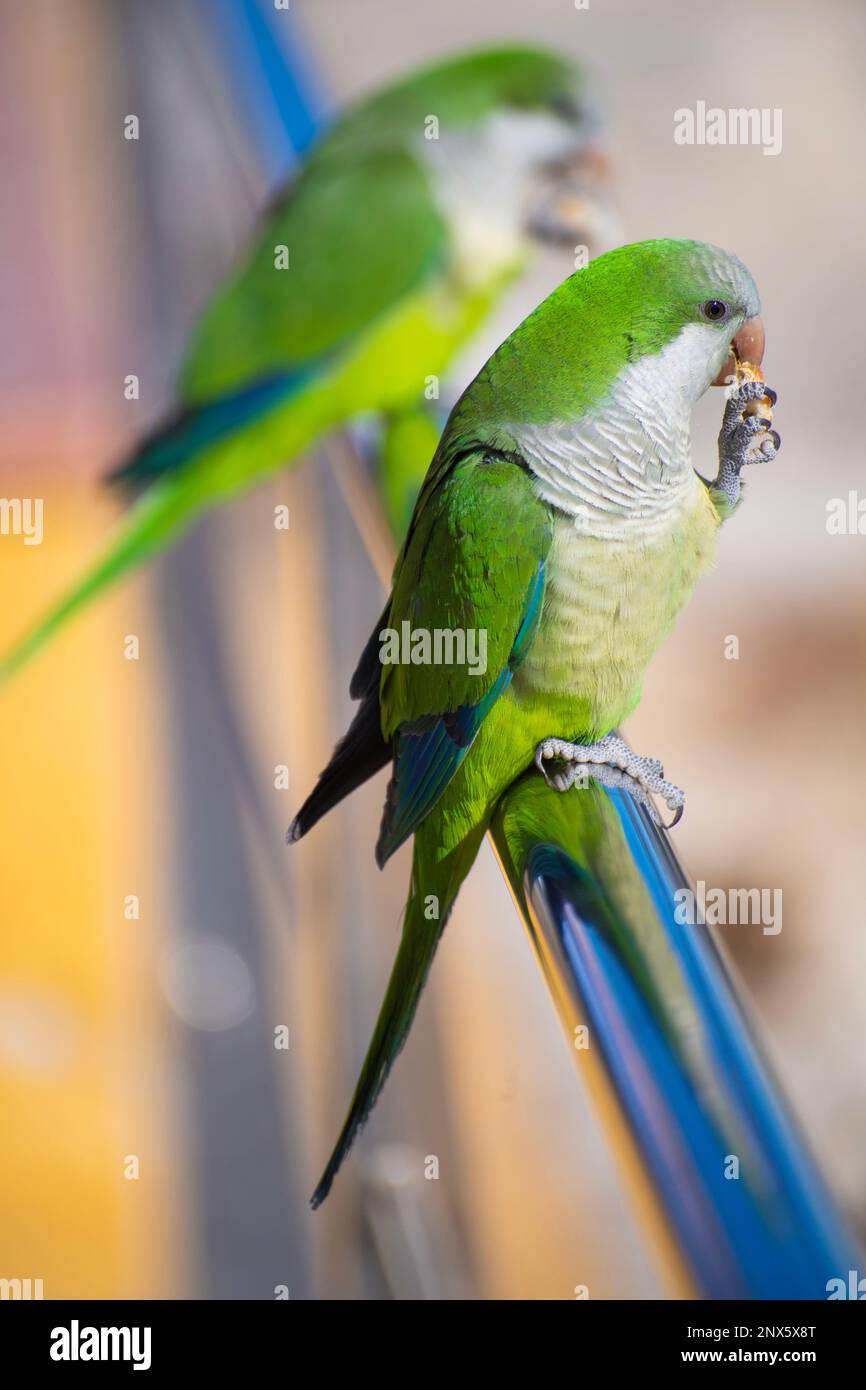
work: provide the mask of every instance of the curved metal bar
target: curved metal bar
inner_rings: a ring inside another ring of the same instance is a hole
[[[617,1127],[649,1183],[651,1199],[696,1291],[709,1298],[827,1298],[827,1281],[862,1266],[756,1042],[715,939],[707,925],[679,923],[677,892],[690,887],[668,838],[627,793],[595,786],[562,796],[533,772],[511,788],[498,807],[492,836],[564,1024],[575,1034],[576,1054],[614,1105]]]
[[[203,23],[212,30],[224,58],[227,76],[239,99],[238,105],[246,121],[249,135],[269,185],[277,187],[320,132],[318,87],[311,73],[309,56],[299,43],[293,14],[287,9],[277,10],[270,0],[199,0]]]

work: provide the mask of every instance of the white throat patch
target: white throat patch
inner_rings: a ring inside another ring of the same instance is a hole
[[[461,278],[467,283],[481,283],[516,260],[523,249],[525,206],[531,172],[540,161],[558,158],[574,146],[574,131],[552,113],[497,111],[479,125],[470,129],[449,130],[444,126],[435,140],[421,140],[422,155],[432,169],[435,197],[451,228],[454,252]]]
[[[508,427],[536,477],[539,494],[554,507],[572,517],[576,531],[599,538],[633,540],[639,536],[648,539],[664,530],[699,482],[691,466],[690,412],[721,366],[728,349],[711,325],[689,324],[659,352],[626,365],[602,405],[577,420],[534,425],[520,424]]]

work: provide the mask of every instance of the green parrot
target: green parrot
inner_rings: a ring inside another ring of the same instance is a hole
[[[376,414],[385,421],[383,493],[399,541],[442,427],[423,407],[457,351],[471,339],[526,261],[533,238],[590,247],[611,231],[597,118],[582,72],[562,56],[530,48],[510,47],[459,56],[419,71],[348,109],[314,147],[302,167],[269,210],[251,251],[201,316],[180,374],[177,410],[112,477],[139,495],[95,565],[0,664],[0,675],[9,673],[88,600],[178,536],[203,510],[226,502],[306,451],[320,436],[361,416]]]
[[[711,559],[719,523],[739,504],[743,466],[775,457],[780,442],[768,415],[776,396],[760,379],[731,385],[724,413],[717,476],[708,483],[691,467],[689,430],[691,409],[710,384],[731,380],[737,361],[761,362],[764,336],[755,281],[737,257],[695,240],[658,240],[627,246],[605,254],[566,280],[499,347],[454,407],[418,498],[384,612],[365,648],[350,687],[360,709],[288,833],[296,841],[334,804],[387,763],[392,768],[376,855],[380,867],[413,834],[414,856],[402,938],[384,1002],[342,1133],[312,1201],[320,1204],[405,1041],[440,935],[503,791],[535,762],[559,791],[586,777],[626,787],[647,804],[658,794],[679,817],[685,800],[656,759],[637,757],[615,731],[640,701],[643,670]]]

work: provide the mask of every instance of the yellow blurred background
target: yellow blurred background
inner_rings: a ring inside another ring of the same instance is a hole
[[[200,525],[178,549],[88,613],[0,695],[4,795],[0,804],[0,1277],[41,1279],[48,1297],[570,1298],[584,1284],[593,1298],[655,1298],[667,1292],[627,1203],[496,865],[486,848],[460,898],[405,1054],[327,1205],[313,1216],[307,1199],[341,1121],[396,947],[409,864],[404,852],[379,876],[371,857],[383,782],[364,788],[289,855],[283,832],[346,721],[348,679],[382,596],[328,459],[323,455]],[[796,1112],[853,1224],[866,1225],[863,1011],[864,739],[866,540],[827,534],[827,501],[862,486],[863,267],[866,10],[853,1],[604,2],[579,11],[567,1],[293,0],[296,33],[330,107],[437,53],[512,37],[553,44],[594,69],[613,127],[616,176],[626,237],[698,236],[738,252],[761,289],[783,454],[756,477],[720,547],[719,562],[653,666],[629,739],[659,757],[690,799],[675,841],[692,873],[709,884],[782,888],[785,926],[777,937],[751,927],[724,928]],[[95,483],[166,406],[186,331],[245,239],[269,183],[216,64],[206,4],[121,0],[0,2],[0,98],[4,177],[1,492],[44,498],[45,543],[0,537],[0,644],[8,644],[94,551],[117,509]],[[783,152],[674,145],[673,111],[696,102],[783,110]],[[523,314],[571,269],[550,252],[454,375],[462,383]],[[694,462],[709,474],[723,401],[711,392],[695,419]],[[121,135],[130,111],[142,118],[138,143]],[[274,531],[275,504],[290,506],[290,531]],[[438,1158],[438,1182],[419,1177],[426,1156]],[[140,377],[140,400],[123,396],[128,374]]]

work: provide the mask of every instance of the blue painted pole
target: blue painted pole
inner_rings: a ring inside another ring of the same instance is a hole
[[[493,838],[568,1032],[584,1027],[587,1046],[574,1054],[600,1077],[697,1293],[715,1299],[827,1299],[829,1282],[863,1265],[763,1057],[712,931],[691,913],[690,887],[667,836],[626,793],[594,787],[562,794],[551,789],[534,772],[511,787],[498,809]]]

